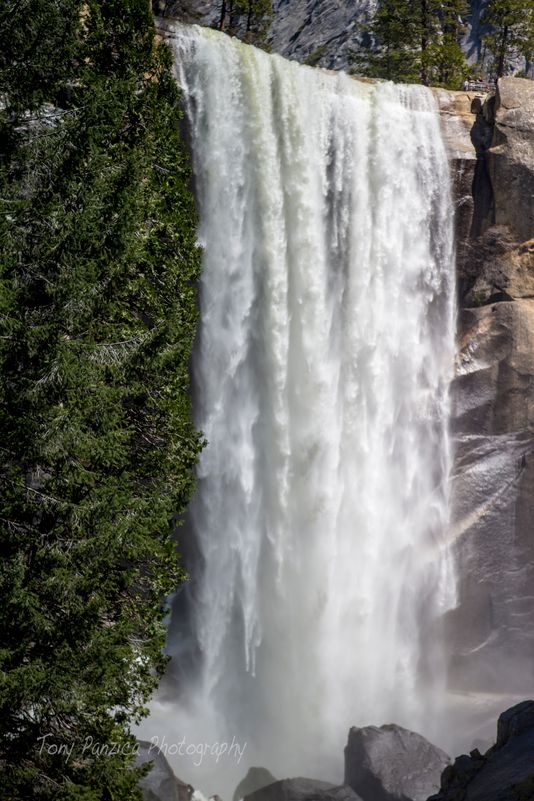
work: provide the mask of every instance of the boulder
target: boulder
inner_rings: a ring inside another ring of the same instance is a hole
[[[532,801],[534,795],[534,701],[524,701],[507,710],[499,717],[496,744],[483,755],[476,749],[469,754],[457,757],[453,765],[448,766],[442,775],[440,792],[427,801]]]
[[[372,726],[360,728],[354,727],[349,730],[348,744],[345,749],[345,782],[357,792],[364,801],[425,801],[430,794],[438,788],[441,774],[450,761],[448,755],[418,734],[393,724],[378,727]]]
[[[193,793],[193,788],[176,777],[165,756],[159,748],[147,741],[139,741],[139,747],[135,762],[136,767],[152,761],[153,766],[147,775],[140,780],[139,785],[143,793],[143,801],[190,801]]]
[[[246,801],[364,801],[349,786],[343,785],[337,786],[333,784],[312,779],[299,777],[275,782],[244,797]]]
[[[276,778],[266,769],[262,767],[251,767],[247,774],[237,786],[234,792],[233,801],[238,801],[248,795],[267,786],[276,782]]]

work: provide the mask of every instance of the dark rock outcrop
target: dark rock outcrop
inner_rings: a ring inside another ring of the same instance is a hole
[[[246,801],[363,801],[350,787],[344,785],[337,786],[329,783],[300,777],[276,782],[244,797]]]
[[[364,801],[423,801],[438,787],[441,774],[450,761],[448,755],[418,734],[393,724],[379,727],[351,728],[345,752],[345,783],[354,789]]]
[[[238,801],[248,795],[267,786],[276,782],[278,780],[268,770],[262,767],[251,767],[247,774],[237,786],[233,795],[233,801]]]
[[[135,763],[136,767],[151,761],[154,765],[147,775],[140,781],[139,785],[142,790],[144,801],[190,801],[193,791],[192,786],[185,783],[177,778],[161,750],[148,741],[139,741],[139,748]]]
[[[457,758],[442,774],[440,792],[432,797],[428,801],[531,801],[534,797],[534,701],[525,701],[509,709],[499,717],[496,744],[483,755],[477,750]]]

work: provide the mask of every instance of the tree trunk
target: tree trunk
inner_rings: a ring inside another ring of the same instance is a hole
[[[505,59],[507,47],[507,42],[509,30],[508,25],[504,25],[499,49],[499,55],[497,69],[497,78],[503,77],[504,71]]]
[[[234,0],[228,0],[229,25],[229,30],[231,34],[235,33],[234,28]]]
[[[426,86],[428,83],[428,77],[426,59],[426,53],[428,46],[428,0],[421,0],[421,83]]]

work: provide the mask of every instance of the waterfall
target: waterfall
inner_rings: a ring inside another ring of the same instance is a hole
[[[198,489],[190,510],[187,537],[196,549],[190,584],[177,599],[168,650],[175,655],[170,673],[181,674],[172,717],[177,733],[187,729],[191,742],[239,741],[248,745],[241,764],[207,764],[183,777],[202,788],[201,770],[212,793],[242,777],[250,763],[266,766],[277,776],[304,775],[342,782],[342,752],[349,726],[395,722],[436,737],[443,728],[444,658],[440,645],[443,613],[454,603],[454,582],[447,551],[449,445],[448,390],[454,351],[453,216],[447,160],[432,92],[422,87],[366,82],[289,62],[210,30],[174,25],[169,32],[189,118],[203,257],[200,330],[193,366],[196,422],[208,441],[198,469]]]

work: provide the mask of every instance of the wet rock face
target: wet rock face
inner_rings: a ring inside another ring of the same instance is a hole
[[[450,677],[453,689],[498,693],[527,693],[532,686],[534,657],[534,411],[534,82],[508,78],[500,80],[496,94],[479,107],[472,133],[476,152],[470,234],[461,246],[458,260],[459,298],[457,375],[452,392],[456,455],[453,482],[455,545],[458,569],[458,608],[449,616],[451,662]]]
[[[364,801],[426,801],[427,797],[438,788],[441,774],[450,761],[448,755],[418,734],[393,724],[389,724],[380,727],[370,726],[362,728],[352,727],[349,733],[348,743],[345,749],[345,783],[351,786],[361,797]]]
[[[520,299],[515,302],[501,302],[462,310],[460,315],[461,337],[458,358],[457,377],[454,388],[455,412],[455,424],[461,433],[472,435],[501,436],[524,430],[531,430],[534,426],[534,303],[529,299]]]
[[[458,757],[442,774],[440,792],[432,797],[429,801],[530,801],[534,796],[534,708],[534,701],[525,701],[511,708],[501,715],[499,719],[496,744],[483,755],[476,749],[469,754]]]

